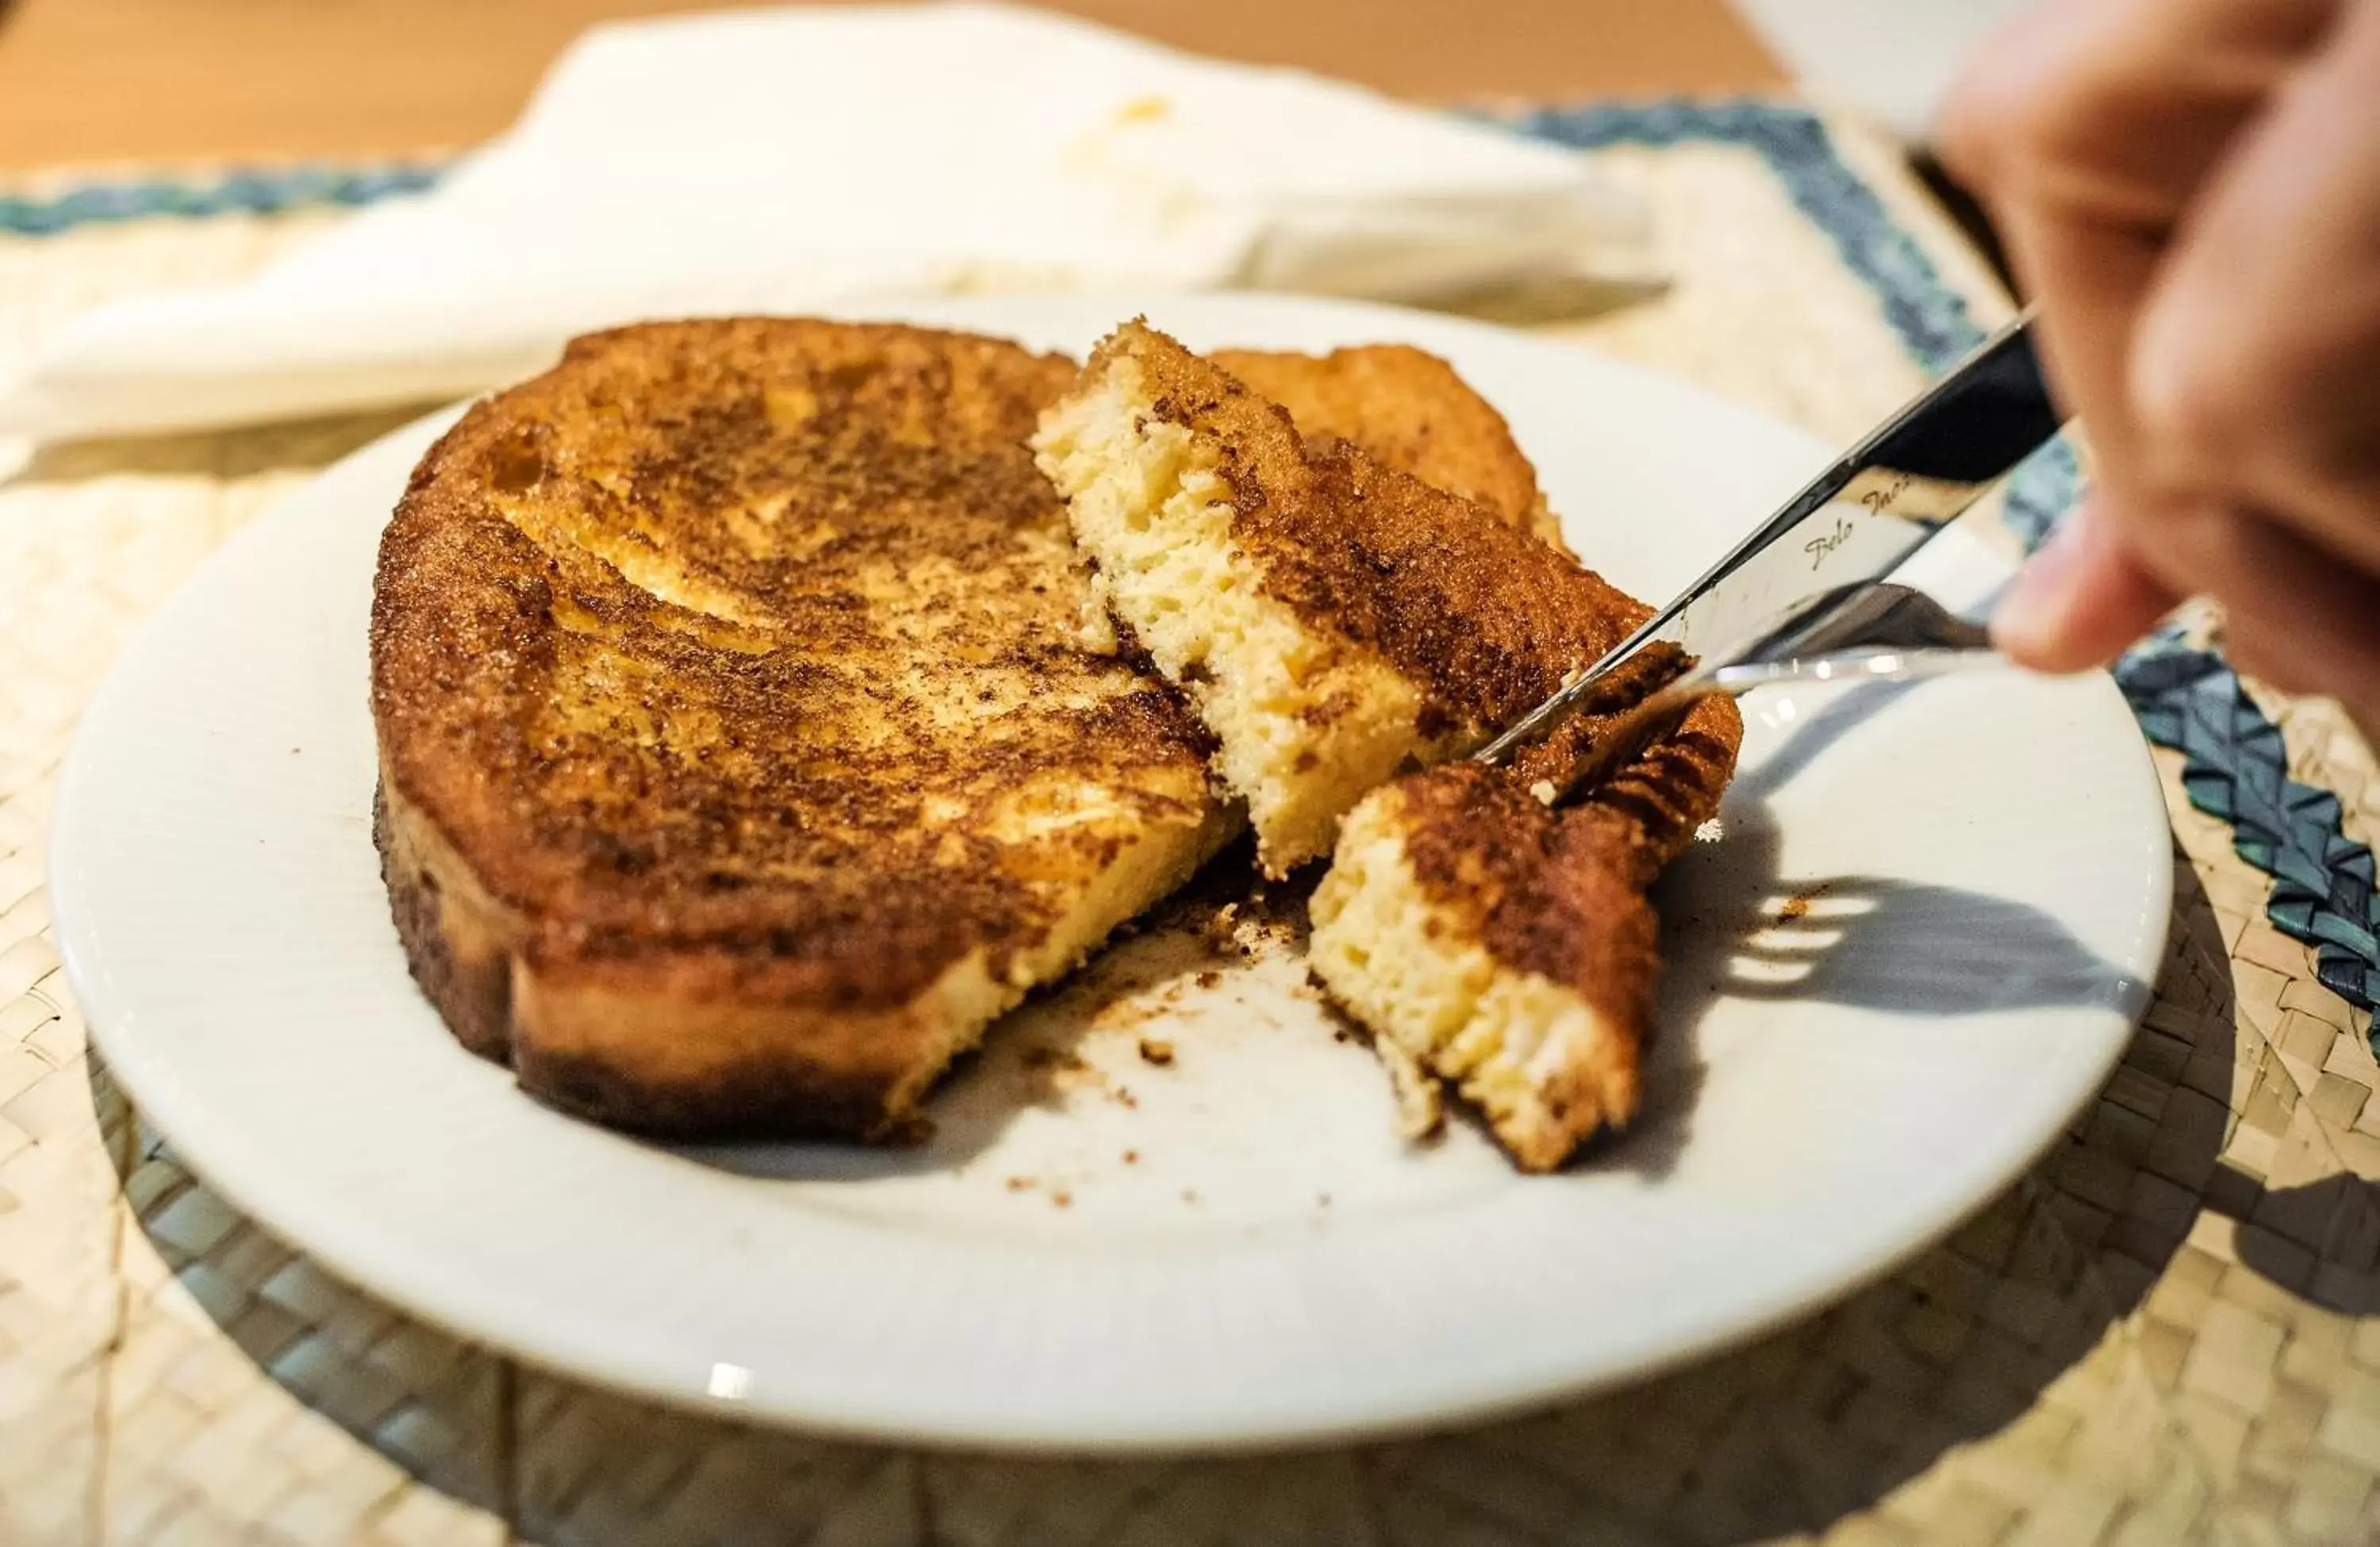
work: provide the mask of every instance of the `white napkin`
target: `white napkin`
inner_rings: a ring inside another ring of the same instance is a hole
[[[69,323],[0,396],[0,432],[52,438],[219,425],[464,395],[540,369],[574,333],[643,317],[790,310],[919,291],[1253,286],[1421,301],[1480,288],[1577,275],[1640,283],[1650,277],[1643,210],[1593,177],[1574,154],[1308,75],[1198,59],[1071,18],[997,4],[929,4],[744,11],[595,29],[559,61],[518,125],[422,195],[375,206],[239,285],[108,305]]]

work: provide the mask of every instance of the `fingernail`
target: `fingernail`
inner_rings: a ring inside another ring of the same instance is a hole
[[[2087,540],[2083,526],[2092,517],[2088,505],[2073,512],[2022,567],[1993,613],[1989,627],[1995,642],[2003,652],[2022,663],[2058,654],[2077,603]]]

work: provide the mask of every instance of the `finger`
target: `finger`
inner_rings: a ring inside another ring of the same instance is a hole
[[[2223,603],[2234,660],[2286,691],[2332,694],[2351,705],[2372,702],[2380,689],[2380,581],[2268,518],[2210,506],[2124,516],[2121,535],[2143,566],[2178,594],[2213,594]],[[2137,540],[2144,530],[2154,541]]]
[[[2143,311],[2129,382],[2142,472],[2156,484],[2160,500],[2253,509],[2287,523],[2367,573],[2380,574],[2380,6],[2363,6],[2341,19],[2336,37],[2267,114],[2247,131],[2186,222]]]
[[[1995,643],[2018,663],[2042,671],[2067,672],[2106,664],[2153,627],[2180,603],[2180,597],[2134,558],[2106,513],[2106,494],[2098,494],[2072,515],[2026,566],[1995,612],[1991,626]]]
[[[2019,25],[1985,54],[1949,100],[1939,128],[1945,162],[1995,215],[2023,287],[2039,300],[2044,360],[2064,405],[2083,420],[2100,455],[2103,482],[2128,493],[2133,461],[2127,363],[2135,319],[2174,225],[2209,168],[2319,37],[2334,6],[2326,0],[2070,0]]]
[[[2242,623],[2235,620],[2227,623],[2224,653],[2235,670],[2287,694],[2327,697],[2336,700],[2368,740],[2380,729],[2380,682],[2368,676],[2358,680],[2330,675],[2308,676],[2289,652],[2287,627],[2277,631],[2265,622]]]
[[[2152,228],[2171,224],[2236,134],[2328,34],[2339,13],[2338,0],[2070,0],[2043,7],[2002,33],[1984,49],[1947,98],[1936,128],[1943,162],[1961,180],[2004,194],[2050,201],[2107,221]]]
[[[2164,236],[2143,229],[2070,218],[2064,212],[2019,203],[2003,220],[2003,232],[2021,284],[2036,299],[2038,341],[2045,370],[2061,408],[2080,422],[2093,447],[2096,481],[2112,490],[2130,490],[2136,457],[2128,390],[2128,348],[2133,326],[2163,253]]]

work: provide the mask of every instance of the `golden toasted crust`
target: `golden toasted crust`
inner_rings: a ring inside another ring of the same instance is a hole
[[[1075,538],[1098,566],[1100,594],[1167,677],[1182,687],[1218,743],[1218,774],[1248,805],[1263,868],[1277,875],[1331,848],[1342,818],[1366,792],[1414,761],[1433,762],[1475,747],[1554,691],[1568,673],[1591,664],[1647,615],[1645,608],[1490,507],[1436,488],[1369,454],[1354,441],[1305,435],[1286,410],[1166,335],[1136,321],[1120,328],[1095,351],[1075,388],[1043,416],[1034,444],[1044,469],[1067,498]],[[1333,374],[1307,361],[1308,384]]]
[[[1346,440],[1309,447],[1287,411],[1156,329],[1134,322],[1103,341],[1084,372],[1093,378],[1120,356],[1133,359],[1154,416],[1183,426],[1215,454],[1233,506],[1232,528],[1264,591],[1293,608],[1313,630],[1348,640],[1377,652],[1416,685],[1438,713],[1487,729],[1499,728],[1552,693],[1565,672],[1601,654],[1650,614],[1647,608],[1493,512],[1384,464]]]
[[[1555,980],[1640,1038],[1648,1025],[1657,965],[1653,916],[1643,894],[1718,810],[1741,745],[1742,723],[1733,700],[1721,697],[1699,702],[1682,726],[1603,786],[1573,802],[1549,805],[1530,791],[1532,767],[1495,769],[1469,761],[1411,774],[1395,786],[1402,804],[1402,841],[1417,883],[1435,906],[1450,910],[1503,967]],[[1582,744],[1596,732],[1592,723],[1572,732]]]
[[[1206,738],[1160,683],[1083,641],[1087,591],[1059,506],[1022,443],[1073,367],[998,341],[904,328],[752,319],[642,326],[577,340],[555,371],[476,407],[422,461],[382,542],[372,618],[372,704],[381,748],[391,897],[418,975],[468,1044],[510,1060],[533,1094],[622,1126],[672,1132],[886,1132],[902,1125],[933,1075],[997,1012],[1185,875],[1230,833],[1205,782]]]
[[[1561,546],[1560,529],[1539,491],[1534,467],[1522,452],[1502,415],[1441,359],[1408,345],[1373,345],[1335,350],[1321,356],[1240,349],[1216,350],[1207,358],[1259,396],[1284,408],[1308,442],[1350,441],[1374,458],[1443,492],[1474,501],[1558,548]]]

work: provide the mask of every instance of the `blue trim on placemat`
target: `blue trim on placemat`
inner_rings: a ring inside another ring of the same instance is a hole
[[[394,195],[419,192],[434,184],[442,169],[431,165],[399,164],[370,168],[312,166],[231,174],[203,183],[150,179],[81,183],[55,197],[0,196],[0,236],[47,236],[87,225],[161,217],[199,218],[232,213],[273,214],[310,206],[361,206]]]
[[[1938,372],[1955,361],[1984,337],[1963,298],[1943,284],[1925,250],[1891,218],[1871,187],[1839,156],[1821,119],[1805,111],[1756,103],[1694,104],[1671,102],[1645,106],[1610,106],[1531,112],[1505,121],[1532,136],[1585,151],[1626,144],[1662,148],[1686,141],[1735,143],[1754,151],[1770,164],[1797,209],[1833,238],[1846,267],[1876,295],[1892,327],[1924,366]]]
[[[2238,854],[2277,882],[2267,909],[2276,928],[2314,947],[2320,980],[2351,1004],[2374,1014],[2370,1038],[2380,1050],[2380,907],[2371,850],[2344,837],[2338,798],[2289,779],[2283,737],[2217,654],[2191,648],[2170,629],[2127,654],[2115,675],[2148,737],[2185,755],[2184,784],[2192,804],[2233,825]],[[1670,103],[1539,110],[1497,120],[1533,137],[1580,149],[1714,141],[1744,147],[1767,162],[1797,208],[1831,238],[1844,264],[1876,295],[1884,318],[1919,365],[1940,371],[1981,341],[1985,334],[1915,238],[1896,222],[1864,179],[1840,155],[1821,118],[1804,110],[1765,103]],[[320,167],[234,175],[201,184],[154,180],[90,183],[48,199],[0,197],[0,235],[46,236],[88,224],[147,218],[279,213],[313,205],[356,206],[431,187],[442,169],[425,164],[363,169]],[[2030,549],[2043,541],[2080,497],[2082,470],[2070,447],[2059,441],[2021,467],[2009,484],[2006,518]]]
[[[2338,796],[2289,779],[2281,728],[2265,717],[2220,655],[2192,648],[2173,635],[2160,635],[2128,654],[2117,666],[2116,676],[2150,738],[2184,752],[2184,785],[2193,805],[2233,824],[2235,851],[2248,863],[2276,878],[2267,910],[2276,928],[2314,948],[2319,980],[2351,1004],[2369,1008],[2380,1001],[2380,895],[2375,895],[2374,854],[2343,835]],[[2375,1016],[2374,1040],[2380,1044],[2380,1016]]]

